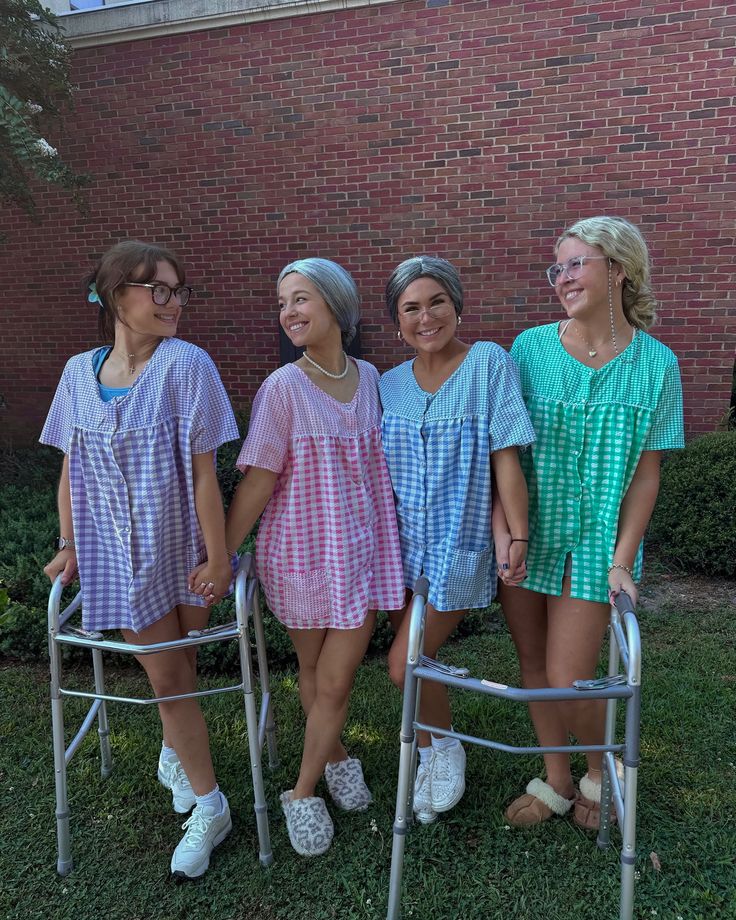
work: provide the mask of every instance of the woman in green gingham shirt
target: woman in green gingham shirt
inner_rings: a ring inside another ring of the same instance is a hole
[[[656,305],[649,286],[649,256],[639,229],[619,218],[597,217],[580,220],[563,233],[554,249],[558,261],[546,271],[568,319],[525,331],[516,339],[511,352],[520,370],[522,391],[538,439],[521,458],[529,490],[529,544],[526,569],[502,569],[508,558],[496,535],[503,610],[518,652],[525,688],[570,686],[573,680],[593,677],[607,626],[609,595],[624,589],[636,604],[636,583],[641,571],[641,542],[658,493],[661,451],[683,447],[682,394],[676,355],[644,331],[654,322]],[[576,791],[567,754],[545,754],[546,782],[534,778],[506,811],[506,820],[515,827],[535,824],[574,809],[575,822],[586,828],[598,827],[602,755],[590,752],[587,772]],[[541,746],[563,746],[573,734],[581,744],[603,744],[605,701],[531,703],[530,711]],[[494,535],[504,528],[494,512]],[[506,546],[515,536],[507,532]]]

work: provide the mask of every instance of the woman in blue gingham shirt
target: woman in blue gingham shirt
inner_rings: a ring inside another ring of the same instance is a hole
[[[44,569],[52,581],[60,574],[67,585],[79,567],[84,627],[94,630],[120,629],[127,642],[144,645],[178,640],[208,624],[208,605],[226,593],[232,576],[225,546],[224,518],[213,458],[217,447],[239,435],[229,402],[212,360],[199,348],[174,338],[181,312],[190,295],[181,265],[167,249],[127,240],[109,250],[90,279],[88,300],[98,305],[100,333],[114,344],[78,355],[67,362],[40,439],[65,453],[59,492],[61,536],[58,554]],[[159,781],[172,792],[174,810],[183,814],[195,807],[170,863],[173,875],[195,878],[207,870],[211,850],[231,830],[229,808],[216,783],[210,755],[207,729],[196,699],[159,704],[165,738],[158,766]],[[196,650],[173,650],[140,657],[156,697],[190,693],[196,689]]]
[[[496,489],[513,528],[512,559],[515,570],[524,564],[527,533],[527,495],[516,447],[533,442],[534,433],[522,399],[516,365],[504,350],[489,341],[468,346],[456,337],[463,305],[463,291],[455,268],[445,260],[429,257],[408,259],[396,268],[387,285],[387,305],[402,339],[416,350],[416,357],[384,374],[379,384],[383,408],[382,438],[395,494],[406,589],[411,589],[421,573],[430,583],[425,636],[425,654],[434,656],[469,608],[488,606],[494,596],[496,584],[494,548],[491,530],[492,486]],[[419,766],[415,785],[414,810],[422,824],[434,821],[438,812],[450,810],[463,794],[465,755],[460,743],[451,738],[431,738],[419,732]],[[422,692],[421,721],[450,729],[450,713],[446,687],[426,682]],[[403,686],[409,620],[405,610],[391,615],[395,638],[388,658],[393,683]]]

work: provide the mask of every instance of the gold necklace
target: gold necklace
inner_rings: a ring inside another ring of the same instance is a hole
[[[577,324],[573,324],[573,329],[576,334],[583,342],[588,350],[588,354],[591,358],[596,357],[598,353],[598,349],[608,343],[605,341],[602,343],[597,348],[590,344],[582,334],[578,328]],[[608,341],[613,343],[615,354],[618,355],[618,349],[614,326],[612,326],[612,332],[611,337]]]
[[[125,361],[127,358],[128,370],[128,375],[133,376],[136,371],[136,353],[127,353],[124,360],[120,355],[116,354],[120,361]],[[157,346],[154,347],[150,354],[147,358],[141,360],[150,360]]]

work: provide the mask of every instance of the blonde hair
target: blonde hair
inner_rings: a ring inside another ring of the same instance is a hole
[[[565,239],[574,237],[589,245],[598,247],[606,257],[622,266],[625,276],[622,288],[622,304],[625,317],[632,326],[646,331],[656,320],[656,301],[650,285],[650,258],[645,240],[637,227],[625,219],[607,216],[597,216],[579,220],[564,231],[555,244],[555,254]]]

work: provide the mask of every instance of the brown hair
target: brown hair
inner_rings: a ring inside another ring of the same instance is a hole
[[[145,283],[155,279],[158,262],[168,262],[175,270],[180,285],[185,281],[184,269],[176,256],[164,247],[133,240],[126,240],[118,243],[104,254],[93,271],[82,281],[85,299],[90,294],[90,285],[95,284],[99,299],[98,308],[98,331],[101,339],[106,342],[114,341],[115,324],[119,317],[116,301],[116,292],[125,282],[132,281]]]

